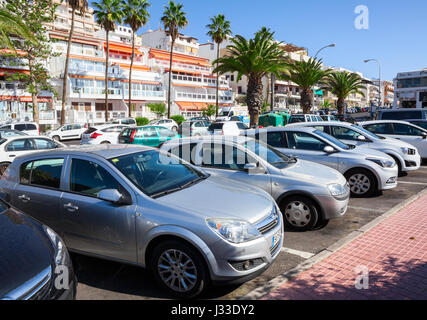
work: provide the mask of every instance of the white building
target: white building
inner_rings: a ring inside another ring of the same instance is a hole
[[[398,73],[394,80],[395,96],[394,101],[393,108],[427,108],[427,68],[421,70],[409,72]]]

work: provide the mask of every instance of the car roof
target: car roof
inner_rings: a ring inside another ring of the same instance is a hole
[[[254,139],[249,137],[243,136],[233,136],[227,135],[221,136],[211,135],[207,135],[209,136],[189,137],[182,138],[170,140],[164,143],[164,145],[171,145],[190,142],[196,143],[205,142],[205,141],[210,142],[231,142],[239,144],[244,143],[244,142],[254,140]]]
[[[363,125],[372,124],[379,123],[377,124],[384,123],[395,123],[408,124],[408,122],[407,121],[397,120],[373,120],[369,121],[359,122],[359,124]]]
[[[328,121],[319,121],[317,122],[302,122],[289,124],[285,127],[306,127],[312,125],[332,125],[336,126],[341,125],[339,126],[345,125],[350,126],[353,124],[346,122]]]
[[[254,134],[264,132],[271,132],[290,131],[296,131],[300,132],[311,133],[318,130],[312,127],[302,126],[294,126],[288,125],[284,127],[272,127],[253,129],[251,129],[244,131],[249,134]]]
[[[4,137],[2,138],[8,141],[23,139],[32,139],[36,138],[38,139],[42,138],[45,139],[52,140],[52,139],[46,136],[35,136],[25,135],[22,135],[18,136],[12,136]]]
[[[404,120],[408,122],[412,121],[423,122],[427,122],[427,119],[406,119]]]

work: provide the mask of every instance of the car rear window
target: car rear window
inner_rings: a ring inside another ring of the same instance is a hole
[[[20,172],[20,184],[28,184],[36,186],[58,189],[60,188],[60,180],[64,159],[59,158],[57,159],[45,159],[28,162],[21,165]]]
[[[415,119],[422,119],[422,112],[420,111],[400,111],[398,112],[383,112],[381,118],[381,120],[396,120]]]
[[[32,124],[26,124],[25,127],[26,125],[26,130],[37,130],[37,129],[36,125]]]
[[[97,128],[91,127],[85,131],[84,134],[90,134],[98,130]]]
[[[14,129],[17,130],[21,131],[26,130],[26,125],[24,124],[15,124]]]
[[[222,130],[223,128],[224,123],[212,123],[209,127],[208,129],[209,131]]]

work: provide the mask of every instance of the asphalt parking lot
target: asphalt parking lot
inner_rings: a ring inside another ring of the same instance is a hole
[[[204,299],[237,299],[247,294],[256,288],[263,285],[275,277],[292,269],[305,260],[322,251],[354,231],[358,229],[402,202],[427,188],[427,164],[425,163],[419,170],[400,177],[398,187],[371,198],[351,199],[348,210],[345,216],[339,219],[331,220],[328,225],[318,230],[306,232],[299,232],[285,231],[284,246],[276,261],[265,273],[251,281],[239,286],[211,287],[199,298]],[[149,271],[136,267],[83,256],[82,255],[72,254],[75,269],[78,279],[77,299],[98,299],[117,300],[126,299],[135,300],[170,299],[158,287]],[[67,144],[77,144],[75,141]]]

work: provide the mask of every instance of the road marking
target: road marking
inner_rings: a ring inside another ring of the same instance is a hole
[[[295,255],[299,256],[305,259],[308,259],[314,256],[315,254],[307,252],[296,250],[288,248],[282,247],[281,251],[284,252]]]
[[[348,206],[349,209],[360,210],[366,211],[377,212],[381,213],[384,211],[382,210],[374,209],[370,208],[360,207],[352,206]]]
[[[415,182],[399,181],[398,180],[398,184],[406,184],[421,185],[427,185],[427,183]]]

